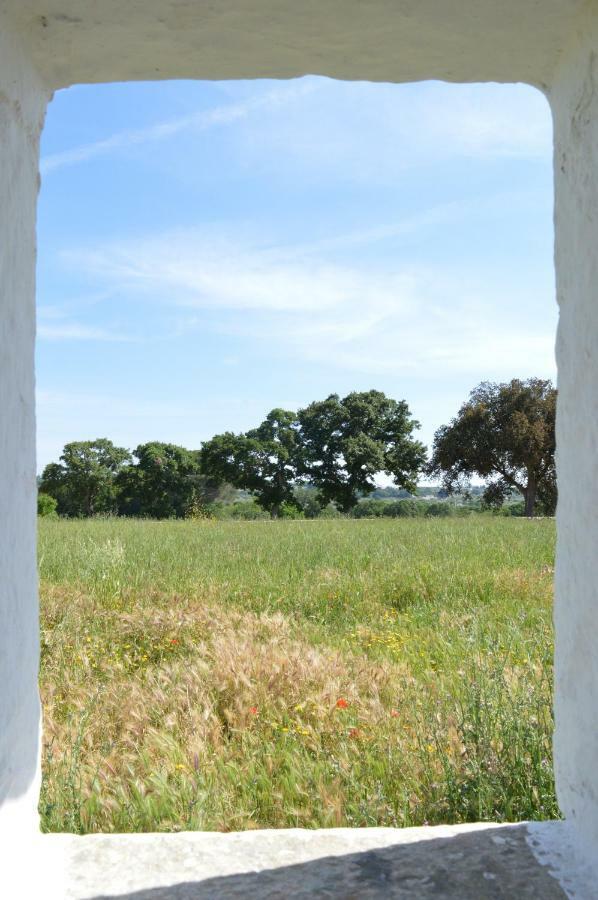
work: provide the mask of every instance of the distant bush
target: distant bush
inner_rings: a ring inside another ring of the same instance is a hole
[[[270,519],[269,513],[263,510],[253,499],[237,501],[232,503],[215,503],[210,506],[210,513],[215,519],[224,520],[228,519],[247,520],[253,520]]]
[[[428,517],[448,517],[454,514],[454,507],[446,502],[428,502],[425,514]]]
[[[281,506],[279,518],[290,519],[304,519],[305,515],[303,510],[298,508],[291,503],[284,502]]]
[[[38,516],[46,517],[57,518],[57,500],[49,494],[42,492],[38,492],[37,503],[37,512]]]
[[[304,485],[297,485],[294,490],[294,496],[305,518],[313,519],[321,517],[322,509],[317,492],[313,487]]]
[[[516,501],[505,504],[493,513],[496,515],[510,517],[524,517],[526,514],[524,501]],[[545,504],[540,501],[536,503],[535,514],[541,516],[553,517],[555,514],[555,509],[553,505],[549,503]]]
[[[390,505],[394,505],[393,501],[389,501],[374,499],[363,499],[358,502],[351,512],[352,518],[375,518],[385,515],[385,509]]]
[[[320,513],[319,518],[329,519],[346,518],[346,515],[340,512],[334,503],[330,502],[329,504],[322,509]]]
[[[510,517],[512,516],[517,517],[523,517],[525,514],[525,505],[523,501],[518,501],[516,502],[508,503],[499,508],[496,512],[498,515]]]
[[[393,518],[406,517],[444,517],[462,514],[460,509],[449,503],[440,501],[436,502],[413,499],[387,500],[381,500],[368,498],[360,501],[352,511],[352,518],[368,518],[389,517]]]
[[[390,504],[387,514],[393,517],[416,517],[425,515],[428,503],[424,501],[413,499],[402,499]]]

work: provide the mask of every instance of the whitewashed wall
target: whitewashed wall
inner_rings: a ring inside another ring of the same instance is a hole
[[[557,287],[560,316],[557,346],[559,396],[557,430],[559,495],[555,614],[556,636],[556,706],[555,765],[559,802],[566,817],[579,826],[579,837],[598,857],[598,56],[598,15],[593,7],[579,20],[555,76],[550,95],[555,131],[555,220]]]
[[[524,80],[548,92],[555,120],[556,235],[557,284],[561,315],[558,343],[559,384],[558,445],[559,490],[557,588],[556,769],[559,799],[587,851],[598,856],[598,72],[598,0],[406,0],[361,2],[357,0],[225,0],[215,5],[173,0],[3,0],[0,25],[0,833],[14,843],[23,829],[35,830],[38,783],[39,716],[37,683],[38,641],[35,562],[34,333],[35,209],[38,186],[38,140],[47,98],[53,89],[79,81],[168,78],[282,77],[311,72],[337,77],[405,81],[434,77],[455,81]]]
[[[13,834],[20,826],[35,824],[38,783],[39,711],[37,679],[39,649],[35,541],[36,516],[34,389],[35,277],[35,223],[38,186],[38,150],[47,94],[19,46],[17,36],[0,25],[0,612],[0,833]]]

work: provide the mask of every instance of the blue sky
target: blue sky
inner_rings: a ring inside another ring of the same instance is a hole
[[[329,394],[376,388],[407,402],[422,425],[420,436],[428,445],[436,428],[448,420],[478,381],[555,375],[553,348],[557,318],[552,257],[551,119],[545,99],[525,86],[345,83],[311,77],[288,82],[176,82],[81,86],[59,92],[51,103],[43,138],[38,251],[38,468],[58,457],[64,442],[106,436],[129,449],[146,440],[172,441],[194,449],[218,431],[253,428],[275,405],[293,409]]]

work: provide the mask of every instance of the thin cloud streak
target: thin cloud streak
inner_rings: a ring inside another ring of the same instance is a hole
[[[549,109],[545,97],[523,86],[481,85],[458,86],[427,82],[410,88],[387,84],[345,83],[320,79],[317,103],[298,102],[289,115],[269,117],[266,112],[256,120],[249,120],[238,129],[239,154],[253,170],[286,175],[300,170],[307,178],[370,184],[393,182],[407,173],[434,163],[458,158],[478,162],[528,160],[549,160],[552,152],[552,129]]]
[[[269,160],[275,165],[291,156],[299,158],[302,166],[327,170],[333,162],[340,169],[357,160],[362,164],[378,156],[371,142],[371,134],[382,131],[379,137],[382,146],[390,142],[402,151],[409,147],[414,160],[430,156],[446,158],[452,155],[483,159],[500,158],[539,158],[551,153],[551,124],[546,102],[540,95],[536,98],[526,90],[520,97],[512,90],[507,94],[501,86],[461,86],[458,96],[447,85],[423,86],[421,96],[400,93],[396,85],[347,84],[324,78],[307,76],[222,106],[159,122],[145,128],[125,130],[102,139],[43,156],[40,167],[43,175],[133,147],[167,140],[186,132],[204,132],[214,128],[241,125],[234,137],[247,161],[257,155],[260,162]],[[356,96],[364,98],[359,107],[364,125],[356,135],[352,127]],[[317,91],[321,98],[318,104],[303,105],[302,100]],[[374,178],[375,174],[366,164],[363,169],[363,176]],[[291,115],[284,115],[289,104],[295,104]],[[450,103],[437,95],[449,92]],[[402,155],[392,158],[398,164]]]
[[[506,192],[486,198],[441,204],[423,210],[419,213],[374,227],[341,233],[309,242],[282,243],[278,237],[273,243],[266,237],[256,240],[253,228],[220,229],[183,229],[135,238],[121,239],[93,249],[77,248],[62,252],[62,260],[69,267],[110,283],[106,296],[123,287],[145,291],[165,290],[176,293],[178,305],[234,309],[309,310],[336,307],[354,293],[366,297],[375,292],[378,308],[389,284],[392,292],[392,307],[396,308],[396,295],[409,293],[409,275],[391,276],[369,271],[363,275],[357,266],[339,265],[329,261],[328,254],[450,226],[507,206],[511,210],[515,200],[522,200]]]
[[[429,434],[454,413],[467,391],[480,380],[554,374],[553,343],[557,318],[551,258],[551,123],[546,100],[524,86],[419,84],[406,86],[341,82],[311,77],[294,82],[224,82],[220,85],[128,86],[122,96],[98,85],[59,94],[50,111],[44,146],[59,151],[45,155],[40,227],[38,378],[41,387],[54,389],[39,397],[41,459],[55,458],[66,440],[107,435],[125,446],[154,438],[192,446],[220,431],[249,429],[272,406],[300,407],[317,396],[376,386],[393,396],[405,397]],[[103,179],[112,166],[109,191]]]
[[[201,309],[315,313],[328,309],[337,309],[350,302],[365,306],[370,299],[378,307],[396,308],[398,296],[408,300],[411,290],[411,277],[407,274],[378,274],[339,264],[304,258],[292,258],[289,249],[279,256],[272,252],[230,244],[220,246],[178,234],[134,243],[68,256],[97,278],[108,279],[130,290],[153,295],[160,293],[172,297],[174,305]]]
[[[239,236],[218,241],[199,232],[178,232],[71,254],[69,262],[101,281],[137,294],[140,301],[157,305],[166,317],[179,310],[179,331],[197,330],[267,345],[288,356],[363,373],[427,376],[487,372],[489,377],[501,377],[511,372],[554,373],[554,308],[542,319],[542,330],[522,325],[526,302],[537,304],[544,287],[539,285],[528,299],[523,285],[516,297],[511,286],[498,282],[494,272],[483,271],[477,274],[449,265],[419,267],[397,263],[382,272],[370,263],[314,258],[315,244],[305,253],[301,247],[276,247]],[[419,216],[419,228],[437,220],[433,212]],[[180,322],[181,310],[187,310],[189,315]],[[508,307],[503,298],[510,295]]]
[[[233,125],[260,110],[279,108],[299,97],[312,92],[316,87],[315,82],[301,81],[282,88],[277,88],[264,94],[251,97],[246,100],[199,112],[155,124],[146,128],[122,131],[100,140],[48,155],[42,158],[40,168],[42,175],[46,175],[56,170],[86,162],[92,159],[132,147],[167,140],[187,131],[205,132],[213,128]]]

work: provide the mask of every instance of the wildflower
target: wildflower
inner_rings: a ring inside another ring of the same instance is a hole
[[[249,710],[250,714],[255,715],[259,714],[258,713],[258,708],[257,706],[253,706],[249,708]]]
[[[360,737],[360,732],[358,728],[351,728],[349,732],[349,737],[355,739]]]
[[[180,643],[179,642],[177,639],[174,638],[170,640],[170,643],[175,645]]]
[[[185,770],[186,768],[186,766],[182,764],[177,764],[175,768],[178,770]]]
[[[390,712],[390,716],[393,718],[397,718],[399,715],[399,711],[393,708]]]
[[[429,753],[433,753],[435,749],[434,745],[430,743],[427,744],[427,749]]]
[[[347,700],[341,697],[336,702],[336,707],[340,709],[344,709],[348,708],[349,704]]]

